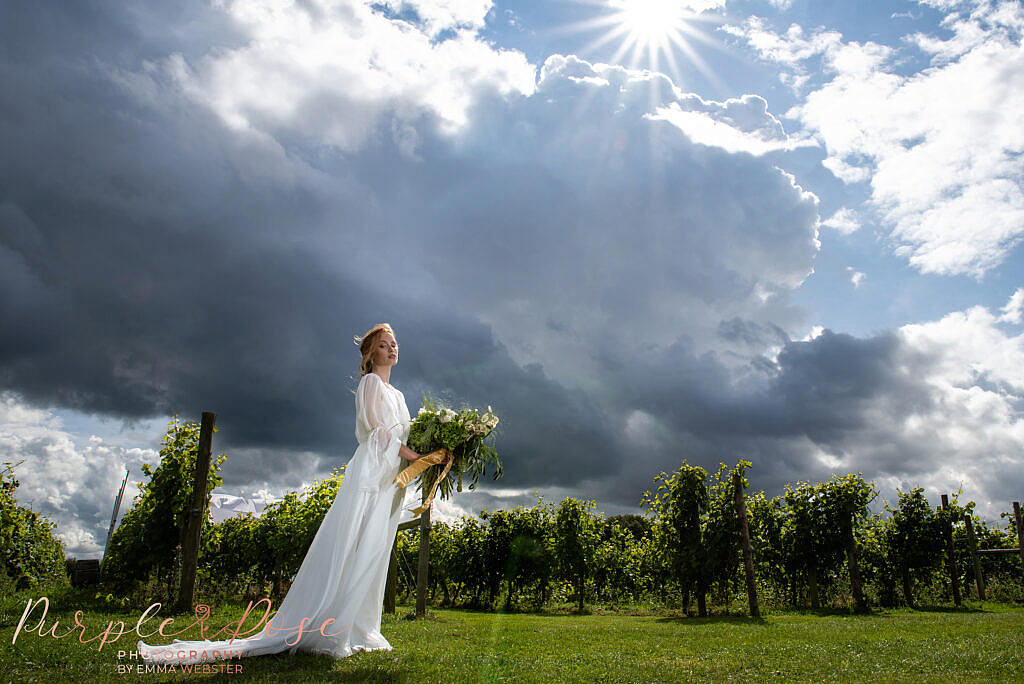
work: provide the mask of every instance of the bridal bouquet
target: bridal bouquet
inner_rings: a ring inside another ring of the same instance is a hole
[[[493,479],[501,477],[502,467],[496,450],[483,442],[500,422],[489,406],[485,413],[471,408],[455,411],[426,396],[417,416],[411,425],[407,445],[418,453],[427,455],[409,465],[396,479],[404,487],[419,474],[421,487],[429,493],[421,506],[412,512],[417,513],[427,509],[438,488],[442,499],[448,498],[454,490],[462,492],[463,477],[472,477],[469,488],[473,489],[489,464],[494,466]],[[448,479],[449,471],[454,475],[454,479]],[[449,453],[452,459],[445,460]]]

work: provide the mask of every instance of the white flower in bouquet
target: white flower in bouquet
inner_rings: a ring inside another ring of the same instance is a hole
[[[448,449],[452,454],[451,471],[457,481],[456,486],[447,477],[440,482],[441,498],[448,498],[453,488],[462,491],[463,475],[467,474],[473,478],[469,488],[473,489],[488,464],[494,467],[493,478],[497,479],[502,474],[501,465],[496,450],[483,442],[495,429],[499,421],[489,405],[486,414],[471,408],[456,411],[446,406],[441,405],[431,398],[424,397],[424,402],[410,428],[408,444],[416,453],[425,454],[442,449]],[[421,474],[421,485],[426,488],[431,486],[442,470],[441,466],[432,466]]]

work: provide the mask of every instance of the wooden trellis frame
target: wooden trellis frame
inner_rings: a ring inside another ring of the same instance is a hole
[[[986,601],[986,587],[980,561],[980,555],[1019,554],[1022,566],[1022,574],[1024,574],[1024,525],[1022,521],[1021,504],[1017,501],[1012,502],[1018,545],[1018,549],[978,549],[972,521],[969,515],[964,516],[965,525],[974,573],[974,577],[979,600]],[[946,501],[946,495],[942,495],[944,506]]]

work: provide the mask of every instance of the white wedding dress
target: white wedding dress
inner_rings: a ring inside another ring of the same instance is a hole
[[[270,622],[273,629],[285,630],[269,634],[265,624],[260,632],[246,639],[185,641],[177,640],[165,646],[151,646],[138,641],[139,656],[149,663],[188,664],[301,650],[344,658],[359,650],[392,649],[380,631],[383,597],[391,549],[396,536],[405,491],[392,482],[403,464],[398,448],[408,440],[410,417],[403,394],[372,372],[362,377],[356,391],[356,435],[359,445],[348,464],[335,499],[316,534],[286,596]],[[242,630],[250,630],[264,610],[256,608]],[[308,618],[300,639],[297,629],[303,618]],[[215,631],[225,626],[208,621]]]

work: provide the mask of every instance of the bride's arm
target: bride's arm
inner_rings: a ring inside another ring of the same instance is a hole
[[[399,447],[399,456],[404,459],[411,462],[417,460],[422,456],[403,444]]]
[[[411,462],[423,457],[404,444],[400,443],[387,427],[383,406],[384,400],[383,395],[384,389],[383,382],[377,378],[368,378],[365,383],[361,386],[362,394],[357,395],[357,420],[363,420],[370,437],[371,446],[376,446],[382,454],[394,449],[397,442],[397,455],[404,460]]]
[[[383,381],[373,374],[369,374],[361,383],[356,395],[357,421],[367,433],[367,443],[375,457],[388,461],[396,456],[409,460],[408,454],[417,454],[401,443],[397,436],[391,433],[391,423],[394,419],[385,408],[385,390]]]

